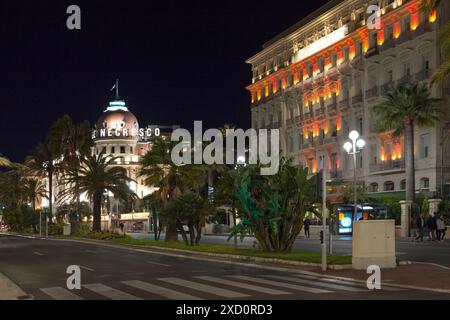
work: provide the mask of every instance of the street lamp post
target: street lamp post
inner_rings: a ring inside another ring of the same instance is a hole
[[[345,142],[344,148],[349,155],[353,155],[353,166],[354,170],[353,177],[354,204],[354,217],[356,218],[358,213],[357,204],[358,206],[357,195],[357,191],[356,187],[357,183],[357,160],[356,155],[361,152],[361,150],[365,147],[366,143],[364,139],[360,138],[360,135],[358,131],[354,130],[354,131],[350,132],[349,137],[351,141]]]

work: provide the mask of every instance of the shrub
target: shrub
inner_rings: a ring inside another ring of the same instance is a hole
[[[52,225],[48,225],[48,235],[55,236],[63,235],[63,225],[61,224],[50,224]],[[43,231],[44,229],[46,227],[43,227]]]

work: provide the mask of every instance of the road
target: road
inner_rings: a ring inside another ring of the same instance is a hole
[[[204,258],[191,258],[161,254],[133,248],[59,240],[34,239],[12,236],[0,235],[0,272],[37,300],[108,300],[196,300],[247,300],[356,299],[448,299],[450,295],[446,294],[396,288],[384,286],[381,291],[369,291],[364,284],[348,280],[342,281],[322,276],[318,277],[310,274],[300,272],[294,273],[283,272],[268,268],[264,269],[216,261],[204,261]],[[66,286],[67,275],[66,270],[69,265],[78,265],[82,270],[82,289],[78,291],[69,291]]]
[[[397,257],[403,261],[409,261],[438,264],[450,268],[450,242],[440,243],[426,241],[422,243],[415,242],[407,239],[401,239],[396,242],[396,247]],[[321,248],[319,239],[298,239],[293,247],[293,251],[298,252],[321,252]],[[339,255],[352,255],[352,241],[351,237],[341,237],[333,239],[333,253]],[[226,236],[207,235],[202,238],[201,243],[208,244],[219,244],[234,245],[233,240],[228,241]],[[250,248],[254,245],[254,238],[246,238],[243,243],[239,242],[239,247]],[[154,234],[135,233],[130,236],[137,238],[145,238],[152,239]]]

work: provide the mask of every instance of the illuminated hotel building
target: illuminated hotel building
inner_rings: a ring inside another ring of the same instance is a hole
[[[449,22],[450,1],[442,1],[439,8],[429,16],[420,10],[420,0],[388,0],[374,1],[352,0],[333,0],[264,45],[262,50],[246,62],[252,65],[253,75],[252,84],[248,86],[251,96],[252,127],[256,129],[280,129],[282,152],[284,156],[308,167],[312,175],[324,167],[335,181],[349,181],[353,176],[353,162],[342,148],[351,130],[358,130],[367,142],[365,149],[358,155],[357,174],[372,195],[401,194],[405,188],[405,168],[403,139],[396,139],[389,133],[379,134],[377,128],[377,120],[372,107],[382,100],[382,96],[398,83],[413,81],[428,84],[433,73],[440,64],[440,52],[437,40],[439,27]],[[441,146],[443,133],[450,124],[450,112],[446,111],[436,128],[415,128],[416,186],[419,191],[426,193],[440,192],[450,180],[450,145]],[[379,29],[369,29],[366,24],[371,15],[366,13],[368,6],[373,4],[381,7],[381,24]],[[446,85],[438,84],[431,89],[434,97],[444,98],[444,105],[448,106],[450,91]]]

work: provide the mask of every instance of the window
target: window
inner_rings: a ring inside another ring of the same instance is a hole
[[[359,131],[361,135],[364,133],[364,129],[363,131],[364,127],[363,122],[363,118],[359,118]]]
[[[426,190],[430,189],[430,182],[429,178],[422,178],[420,182],[420,186],[421,190]]]
[[[404,27],[402,29],[406,31],[410,31],[411,23],[411,16],[409,15],[407,15],[404,20]]]
[[[349,61],[349,47],[344,47],[343,53],[343,57],[344,61]]]
[[[410,76],[411,74],[411,67],[410,63],[405,63],[404,66],[404,75],[406,76]]]
[[[406,190],[406,180],[405,179],[401,181],[401,185],[400,189],[402,190]]]
[[[115,147],[111,147],[111,154],[115,154]]]
[[[130,154],[131,154],[135,153],[132,151],[134,151],[132,146],[131,148],[130,146]]]
[[[429,158],[430,152],[430,136],[429,134],[425,134],[420,136],[420,157],[423,159]]]
[[[393,25],[391,24],[387,26],[386,31],[386,40],[389,40],[393,38]]]
[[[121,146],[120,148],[120,152],[121,154],[125,154],[126,153],[125,146]]]
[[[395,190],[395,186],[394,182],[390,181],[386,182],[385,181],[384,187],[384,191],[389,192],[389,191],[393,191]]]
[[[369,188],[369,192],[374,193],[379,192],[379,187],[378,183],[374,183],[370,184]]]

